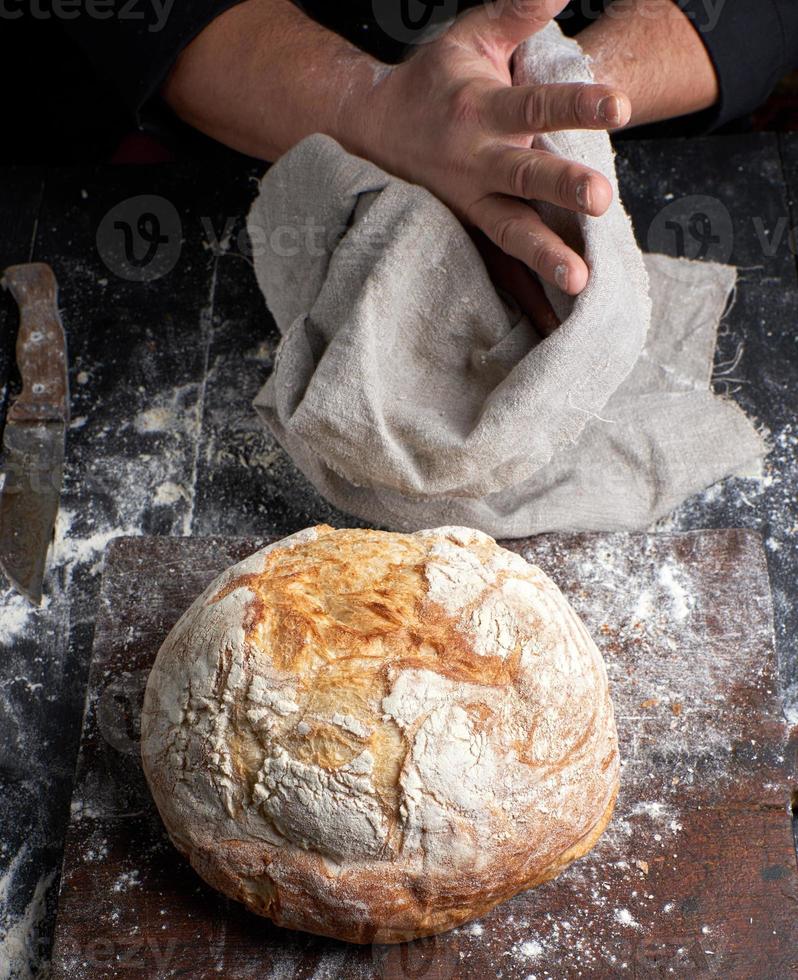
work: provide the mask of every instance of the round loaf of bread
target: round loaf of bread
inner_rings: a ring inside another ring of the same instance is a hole
[[[453,526],[404,534],[355,529],[337,530],[322,525],[299,532],[259,551],[221,575],[185,613],[162,645],[147,683],[142,717],[142,759],[148,783],[170,837],[207,883],[281,925],[354,942],[397,942],[442,931],[484,914],[498,903],[553,876],[592,847],[610,819],[619,781],[617,738],[603,659],[574,611],[547,575],[478,531]]]

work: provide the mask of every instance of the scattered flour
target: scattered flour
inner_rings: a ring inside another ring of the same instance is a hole
[[[729,747],[729,727],[736,722],[715,711],[709,718],[701,707],[723,702],[719,672],[729,670],[735,683],[734,663],[713,665],[695,614],[694,591],[683,567],[665,566],[656,574],[633,581],[627,576],[622,554],[610,553],[587,563],[588,592],[598,583],[606,588],[601,618],[589,624],[594,634],[605,621],[617,635],[608,634],[603,648],[608,660],[614,694],[623,689],[623,698],[616,701],[621,726],[637,733],[624,744],[625,782],[641,778],[661,756],[673,761],[675,778],[689,782],[696,777],[689,760],[698,757],[709,759],[710,776],[723,779],[722,768],[711,768]],[[562,878],[585,908],[569,908],[568,915],[585,937],[573,939],[558,916],[541,911],[539,901],[529,904],[535,913],[534,938],[530,939],[522,918],[502,913],[500,922],[517,957],[531,959],[544,949],[564,953],[560,974],[630,975],[629,964],[598,959],[603,937],[590,931],[605,902],[611,876],[620,875],[629,892],[628,907],[605,910],[610,921],[629,929],[645,930],[658,914],[675,911],[674,902],[648,901],[643,873],[635,868],[634,858],[649,859],[652,847],[668,841],[669,852],[678,850],[671,836],[680,826],[677,808],[646,793],[641,801],[621,798],[611,827],[594,853],[570,868]],[[769,561],[785,564],[798,546],[794,493],[798,436],[790,425],[773,439],[782,475],[726,481],[689,501],[673,516],[659,525],[660,530],[689,528],[712,507],[722,508],[725,525],[750,524],[754,516],[763,514],[780,536],[768,539]],[[54,571],[80,568],[96,576],[105,544],[119,534],[140,533],[149,504],[163,502],[186,482],[169,449],[156,452],[133,465],[125,462],[108,490],[120,503],[111,521],[99,520],[87,534],[79,532],[78,514],[62,521],[51,557]],[[0,980],[14,974],[8,964],[29,969],[38,968],[34,939],[53,874],[42,877],[22,915],[11,916],[7,909],[19,853],[0,879]],[[131,427],[140,434],[171,438],[191,432],[194,416],[181,412],[178,392],[173,400],[140,411]],[[0,594],[0,646],[8,646],[38,628],[39,616],[12,593]],[[614,668],[613,642],[639,642],[643,648],[634,678],[628,678]],[[788,689],[785,716],[789,725],[798,725],[798,678]],[[482,942],[484,926],[474,922],[461,931],[466,944]],[[218,453],[222,463],[235,458],[227,439]],[[120,891],[137,885],[123,874],[113,887]],[[90,382],[89,371],[77,374],[78,386]],[[791,597],[777,595],[775,600],[787,610]],[[249,441],[241,451],[240,465],[248,462]],[[785,650],[794,651],[793,640],[784,633]],[[80,435],[91,429],[81,418]],[[262,445],[263,437],[257,432],[252,443]],[[237,433],[241,444],[253,434]],[[524,907],[523,898],[512,907]]]
[[[674,617],[680,621],[685,619],[690,613],[694,600],[683,582],[679,578],[675,567],[670,563],[665,563],[660,567],[659,576],[659,581],[666,589],[669,596]]]
[[[674,811],[672,807],[660,801],[642,801],[635,804],[628,812],[628,817],[645,816],[655,822],[662,824],[673,822],[674,816]]]
[[[644,621],[651,617],[655,611],[655,604],[653,592],[648,589],[644,589],[641,593],[634,608],[633,613],[634,619],[638,621],[642,620]]]
[[[153,500],[156,505],[171,505],[177,503],[181,498],[188,499],[188,495],[184,487],[172,481],[166,480],[157,487]]]
[[[7,589],[0,597],[0,645],[11,646],[17,638],[26,633],[29,627],[36,621],[37,612],[25,598],[13,591]]]
[[[117,425],[119,406],[106,412],[102,397],[90,397],[80,388],[93,380],[94,372],[84,368],[77,373],[61,503],[47,563],[42,607],[34,609],[20,596],[0,583],[0,656],[4,664],[0,689],[0,737],[15,746],[17,757],[26,759],[26,777],[39,793],[53,782],[52,750],[41,736],[51,705],[72,697],[58,693],[60,681],[43,683],[47,677],[63,679],[65,666],[74,671],[74,650],[68,663],[66,636],[71,627],[90,626],[96,613],[96,590],[106,547],[116,536],[149,533],[191,533],[192,511],[189,489],[195,476],[199,412],[198,385],[177,385],[150,404],[144,387],[108,397],[135,403],[132,423]],[[20,896],[9,891],[13,868],[10,858],[0,855],[0,869],[7,871],[0,889],[0,980],[9,963],[27,955],[28,945],[34,943],[42,893],[52,879],[47,868],[36,887],[29,877],[14,884],[14,893],[28,888],[29,905],[20,913]],[[41,828],[32,845],[49,845],[50,825],[31,814],[27,816]],[[0,824],[14,825],[19,818],[0,797]],[[160,514],[155,525],[151,517],[155,507],[171,505],[170,524]],[[125,442],[136,433],[136,449],[132,452]],[[102,850],[95,849],[86,860],[101,860]]]
[[[521,943],[518,947],[518,952],[524,959],[534,959],[539,957],[543,952],[543,946],[538,940],[528,940]]]
[[[196,386],[192,384],[175,387],[168,396],[160,398],[157,403],[138,412],[133,421],[134,430],[140,434],[168,433],[187,434],[196,434],[198,430],[198,421],[193,404],[193,399],[196,393]]]
[[[15,854],[5,872],[0,877],[0,903],[7,902],[10,896],[12,883],[20,867],[27,855],[27,849],[23,848]]]
[[[624,908],[616,909],[614,913],[614,918],[616,922],[623,926],[636,929],[642,929],[640,923],[636,921],[628,909]]]
[[[28,905],[21,914],[14,916],[7,909],[0,914],[0,980],[31,980],[42,975],[46,969],[43,952],[47,944],[39,941],[39,929],[46,911],[46,898],[57,874],[54,870],[38,880]],[[0,882],[0,905],[5,906],[8,900],[11,883],[24,852],[20,852]]]
[[[176,422],[176,416],[173,408],[166,406],[158,406],[140,412],[135,418],[133,423],[137,432],[142,433],[164,432],[174,427]]]
[[[687,539],[678,559],[655,538],[648,538],[642,554],[632,555],[625,535],[610,535],[585,548],[579,558],[572,558],[556,543],[540,539],[522,554],[572,587],[568,592],[606,659],[621,743],[621,790],[613,819],[597,845],[586,857],[569,867],[551,888],[558,905],[546,913],[544,894],[516,902],[515,909],[529,909],[535,926],[531,938],[520,925],[506,934],[517,953],[520,944],[532,938],[544,944],[548,976],[610,976],[627,974],[633,965],[612,957],[630,941],[623,933],[650,934],[658,917],[679,907],[660,883],[663,870],[675,876],[685,858],[684,828],[693,817],[681,805],[692,784],[705,789],[715,781],[719,792],[730,777],[732,755],[751,722],[746,700],[732,696],[741,687],[760,691],[766,704],[775,686],[770,663],[760,653],[771,642],[768,617],[744,617],[757,625],[742,629],[738,609],[747,601],[742,570],[733,589],[723,589],[713,577],[720,574],[710,550]],[[688,951],[682,950],[668,960],[669,973],[686,976]],[[788,692],[786,718],[798,723],[798,684]],[[723,934],[723,921],[711,922],[713,937]],[[753,762],[758,748],[750,742]]]
[[[784,715],[787,725],[791,727],[798,727],[798,680],[790,684],[787,688],[784,695]]]
[[[49,558],[51,571],[54,569],[63,570],[65,581],[67,586],[71,583],[73,571],[78,566],[90,565],[89,573],[95,577],[101,570],[105,550],[110,541],[117,537],[125,535],[135,536],[141,533],[139,527],[123,528],[117,527],[98,530],[88,536],[72,535],[73,526],[76,522],[76,513],[62,507],[57,514],[54,539]]]
[[[124,892],[136,887],[140,887],[141,883],[139,871],[135,869],[129,872],[125,872],[118,876],[112,887],[113,892]]]
[[[798,523],[795,488],[798,483],[798,431],[790,386],[783,387],[783,416],[789,420],[770,434],[771,451],[761,472],[732,478],[690,498],[669,517],[658,523],[657,530],[678,531],[700,526],[749,527],[764,532],[773,589],[774,614],[782,689],[786,691],[787,711],[794,710],[793,718],[798,716],[798,698],[798,608],[792,587],[798,562]]]

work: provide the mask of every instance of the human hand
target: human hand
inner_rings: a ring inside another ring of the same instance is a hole
[[[543,289],[539,279],[525,264],[503,252],[479,230],[473,227],[469,229],[471,237],[481,256],[493,284],[498,291],[509,294],[521,310],[528,318],[541,337],[550,336],[559,326],[560,322]]]
[[[545,224],[528,201],[541,200],[597,217],[607,211],[613,193],[605,176],[577,162],[568,161],[534,146],[536,134],[565,129],[607,129],[625,125],[631,110],[627,96],[611,86],[583,83],[512,86],[511,55],[522,41],[543,28],[565,4],[565,0],[499,0],[460,17],[441,37],[420,47],[406,62],[386,69],[367,89],[354,85],[341,110],[350,120],[349,147],[396,175],[427,187],[466,224],[477,227],[506,254],[519,260],[546,281],[575,296],[587,283],[588,269],[583,259]]]

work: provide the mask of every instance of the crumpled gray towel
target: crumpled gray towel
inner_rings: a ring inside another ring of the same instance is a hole
[[[732,402],[711,394],[709,384],[716,330],[736,275],[730,267],[641,254],[618,196],[612,150],[606,133],[577,131],[551,134],[538,141],[543,148],[600,169],[613,183],[614,203],[600,220],[540,204],[541,214],[567,241],[581,240],[591,275],[586,289],[574,300],[547,286],[548,299],[564,322],[545,340],[497,295],[473,243],[454,216],[431,193],[389,175],[319,134],[303,140],[266,173],[249,216],[257,279],[282,335],[273,372],[254,402],[259,414],[307,477],[336,507],[373,523],[402,530],[440,524],[472,525],[498,537],[522,536],[546,530],[643,529],[693,493],[757,461],[767,450],[755,428]],[[590,80],[582,50],[553,24],[524,44],[515,57],[516,82]]]

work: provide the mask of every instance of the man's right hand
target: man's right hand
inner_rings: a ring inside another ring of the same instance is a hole
[[[579,163],[566,161],[535,147],[536,134],[559,129],[621,127],[630,117],[629,99],[619,90],[607,85],[573,84],[512,87],[511,58],[519,43],[544,27],[564,5],[564,0],[496,0],[462,16],[438,39],[420,46],[409,59],[396,67],[382,64],[306,16],[288,0],[246,0],[215,18],[182,52],[162,89],[163,96],[181,118],[214,138],[248,154],[273,160],[310,133],[321,132],[394,174],[429,188],[466,224],[481,231],[505,253],[541,277],[573,295],[583,290],[589,274],[584,260],[548,228],[528,201],[543,200],[598,217],[609,207],[612,189],[604,176]]]
[[[553,232],[527,202],[539,199],[593,216],[604,214],[613,196],[608,179],[593,169],[536,148],[536,134],[563,129],[609,129],[624,125],[630,117],[629,99],[618,89],[598,84],[555,84],[521,87],[512,85],[511,58],[520,42],[543,28],[564,5],[564,0],[498,0],[460,17],[441,37],[420,47],[406,62],[385,69],[373,84],[353,86],[342,108],[341,125],[349,134],[350,148],[400,177],[427,187],[465,223],[481,230],[497,247],[570,295],[582,291],[589,275],[585,261]]]

